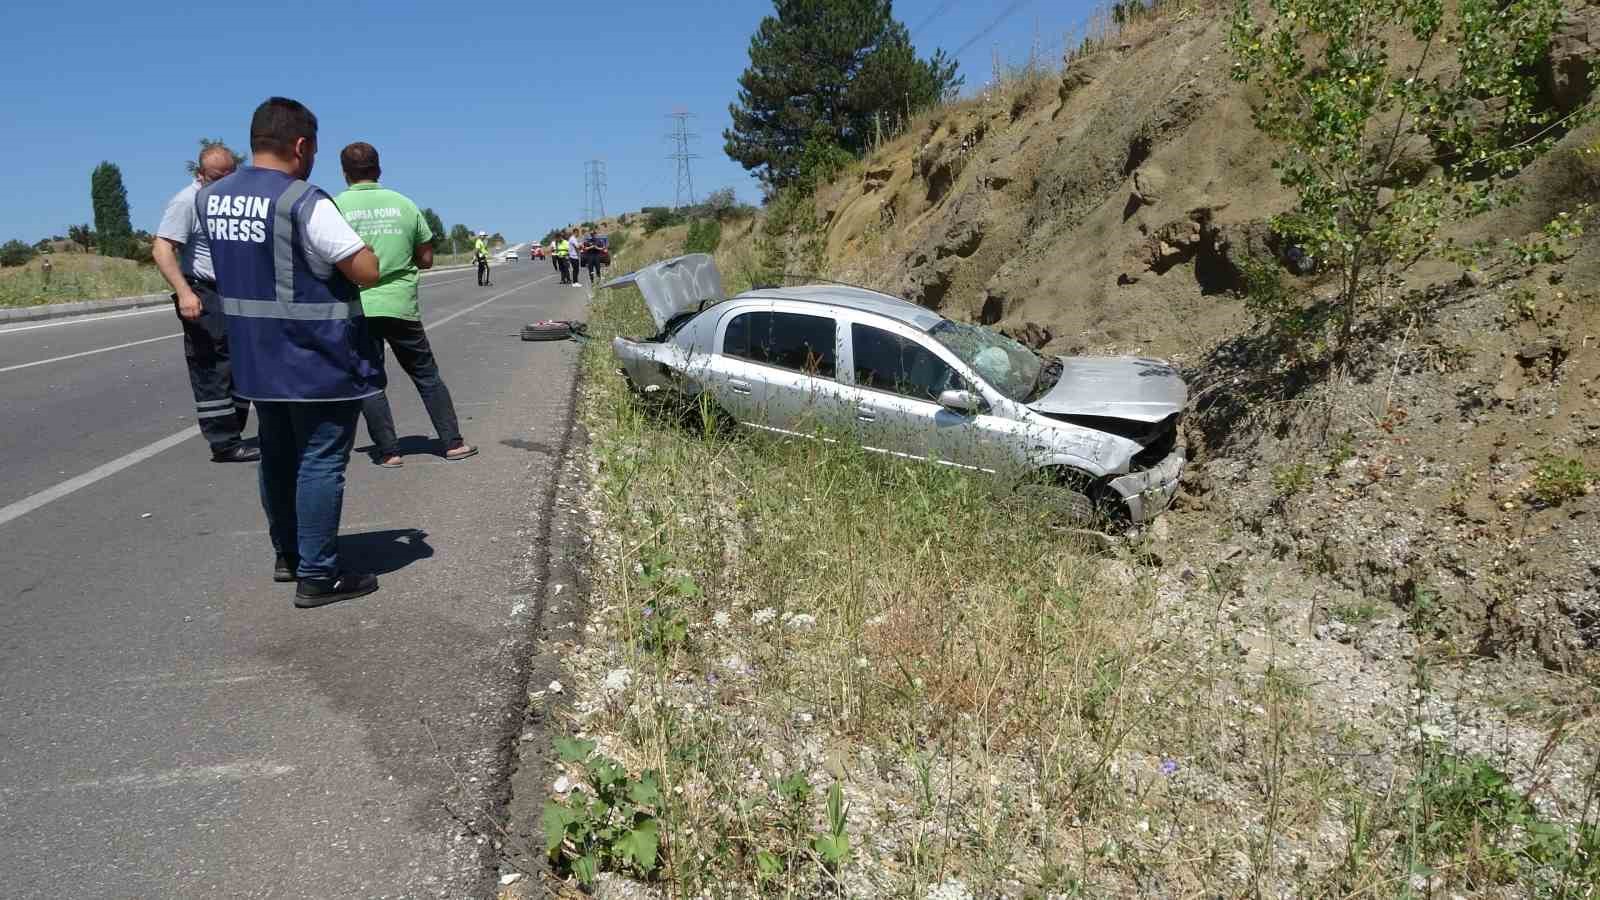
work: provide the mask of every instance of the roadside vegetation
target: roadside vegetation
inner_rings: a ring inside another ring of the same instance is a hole
[[[42,258],[36,257],[25,264],[13,267],[0,268],[0,307],[9,308],[54,303],[144,295],[168,290],[166,284],[154,267],[129,260],[109,258],[87,253],[52,253],[47,256],[52,269],[46,277]]]
[[[1451,700],[1433,687],[1431,672],[1448,657],[1447,642],[1424,640],[1415,656],[1411,704],[1389,720],[1324,700],[1319,674],[1289,660],[1306,612],[1287,599],[1260,610],[1244,604],[1239,572],[1223,556],[1177,572],[1140,564],[1163,546],[1152,536],[1108,553],[1047,522],[990,481],[937,467],[887,462],[844,443],[750,439],[718,427],[709,410],[660,408],[630,395],[613,370],[609,338],[653,331],[636,291],[600,293],[591,307],[581,417],[590,434],[595,518],[590,633],[569,664],[579,697],[559,749],[561,772],[543,822],[555,874],[575,885],[628,876],[665,896],[1023,897],[1193,894],[1369,897],[1424,896],[1435,891],[1573,898],[1590,896],[1600,874],[1600,772],[1588,769],[1580,808],[1558,807],[1525,786],[1560,749],[1596,745],[1577,714],[1600,699],[1582,690],[1549,721],[1545,758],[1450,750]],[[620,272],[647,260],[619,259]]]
[[[1507,239],[1479,224],[1542,189],[1529,170],[1592,178],[1600,138],[1566,160],[1560,140],[1592,119],[1593,107],[1550,109],[1530,74],[1565,13],[1552,0],[1458,4],[1275,0],[1236,7],[1231,21],[1212,0],[1116,3],[1053,65],[1000,66],[978,94],[856,128],[853,147],[803,134],[767,160],[770,194],[761,217],[715,228],[662,211],[617,257],[616,274],[692,249],[714,252],[727,290],[829,276],[883,285],[945,311],[1018,329],[1011,304],[1032,295],[1030,315],[1058,315],[1097,352],[1145,352],[1155,316],[1136,342],[1113,332],[1138,314],[1040,308],[1049,287],[1089,280],[1058,257],[1077,243],[1123,268],[1098,275],[1123,305],[1147,292],[1186,311],[1178,347],[1199,367],[1193,468],[1180,506],[1147,528],[1104,542],[1057,528],[987,478],[877,458],[841,441],[753,439],[718,426],[712,409],[669,409],[628,393],[609,354],[610,337],[654,332],[635,291],[601,292],[591,308],[580,416],[590,435],[595,546],[586,642],[568,660],[575,696],[544,822],[553,875],[565,891],[617,879],[618,896],[988,898],[1140,896],[1595,898],[1600,890],[1600,674],[1554,637],[1595,622],[1570,574],[1590,530],[1598,470],[1569,391],[1592,382],[1593,365],[1555,325],[1587,332],[1591,266],[1564,266],[1587,238],[1582,191],[1540,201],[1538,222]],[[1210,129],[1180,127],[1208,110],[1256,127],[1280,165],[1212,193]],[[1455,456],[1480,423],[1474,390],[1527,417],[1548,409],[1537,452],[1495,437],[1481,477]],[[1187,58],[1183,90],[1122,80],[1133,59],[1154,72],[1162,42]],[[1212,347],[1262,346],[1217,396],[1202,378]],[[1134,120],[1134,135],[1099,158],[1066,142]],[[1513,329],[1476,373],[1451,341]],[[1307,394],[1263,399],[1249,379],[1286,371]],[[1357,416],[1277,426],[1301,406],[1357,409]],[[1048,249],[986,264],[987,247],[1029,247],[1039,239]],[[1032,128],[1064,148],[1021,161]],[[1565,593],[1544,608],[1533,602],[1537,572]],[[1422,286],[1461,303],[1444,314],[1420,302]],[[1202,160],[1161,154],[1188,141]],[[1026,213],[1037,234],[1002,230]],[[1563,549],[1516,558],[1540,541]],[[1205,194],[1172,183],[1185,170]],[[1142,95],[1154,111],[1116,105]]]

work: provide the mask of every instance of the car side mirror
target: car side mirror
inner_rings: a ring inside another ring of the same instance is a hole
[[[964,390],[945,390],[939,396],[938,401],[941,406],[951,411],[965,415],[973,415],[981,410],[983,403],[981,397],[972,391]]]

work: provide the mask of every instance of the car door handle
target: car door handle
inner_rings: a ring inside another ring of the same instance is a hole
[[[739,394],[748,395],[752,393],[751,385],[746,381],[734,379],[729,381],[730,389],[734,392]]]

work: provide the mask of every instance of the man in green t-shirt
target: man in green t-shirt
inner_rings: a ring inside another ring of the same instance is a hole
[[[340,158],[348,188],[334,200],[347,222],[377,256],[380,273],[378,284],[361,290],[361,301],[368,329],[381,348],[386,343],[417,388],[449,461],[474,456],[479,450],[463,441],[451,395],[440,375],[421,320],[418,299],[419,270],[433,267],[433,234],[415,204],[405,196],[379,185],[380,168],[377,150],[366,142],[354,142],[343,149]],[[365,398],[362,410],[381,467],[402,466],[392,411],[384,392]]]

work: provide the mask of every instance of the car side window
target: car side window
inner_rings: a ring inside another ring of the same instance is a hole
[[[835,320],[827,317],[785,312],[754,311],[737,315],[727,324],[723,341],[723,354],[827,378],[836,377]]]
[[[875,327],[861,324],[851,324],[855,380],[857,385],[936,403],[942,391],[967,389],[963,379],[947,364],[926,348],[915,341]]]

